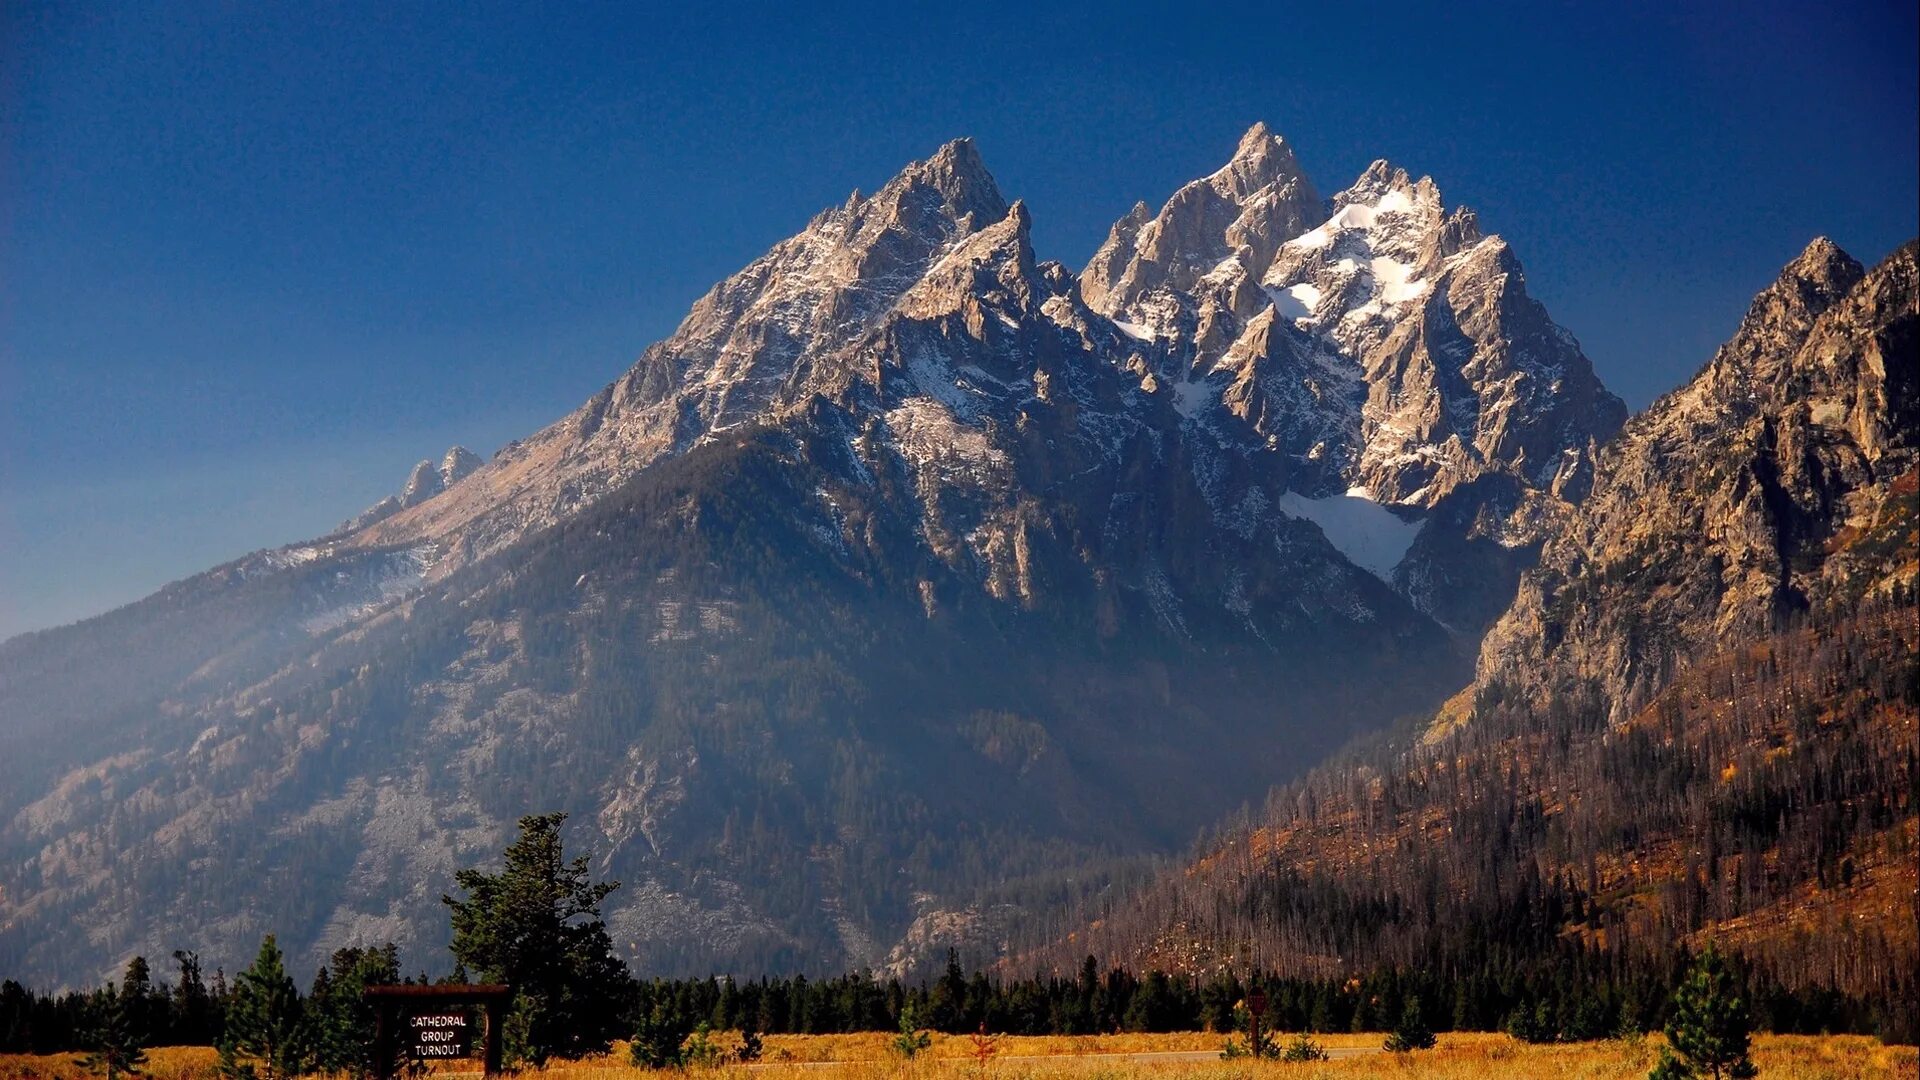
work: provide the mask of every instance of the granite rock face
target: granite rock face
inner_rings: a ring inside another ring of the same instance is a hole
[[[481,467],[483,462],[476,454],[461,445],[448,448],[438,465],[430,460],[422,460],[415,465],[400,492],[386,497],[340,526],[336,533],[357,532],[398,512],[419,505],[440,494]]]
[[[1490,632],[1480,652],[1478,686],[1538,699],[1585,682],[1622,721],[1688,663],[1774,631],[1790,618],[1836,609],[1866,594],[1913,582],[1912,538],[1920,415],[1920,314],[1916,310],[1916,247],[1910,243],[1868,272],[1824,237],[1811,243],[1753,303],[1737,332],[1690,382],[1635,418],[1598,456],[1590,495],[1553,533],[1510,609]]]
[[[1470,677],[1470,644],[1595,478],[1592,455],[1623,415],[1574,343],[1528,295],[1512,252],[1424,181],[1382,163],[1324,203],[1281,138],[1256,125],[1221,169],[1126,217],[1081,275],[1035,256],[1029,207],[1005,199],[965,139],[815,218],[697,301],[675,332],[569,415],[482,461],[457,447],[336,534],[238,559],[97,620],[0,644],[0,752],[0,968],[73,981],[179,946],[242,962],[267,929],[305,958],[376,939],[436,947],[450,871],[495,853],[520,813],[565,807],[601,869],[627,883],[609,911],[621,947],[655,971],[900,964],[933,925],[1007,927],[1007,898],[1086,858],[1164,850],[1360,731],[1431,708]],[[1901,438],[1850,398],[1845,424],[1883,450]]]

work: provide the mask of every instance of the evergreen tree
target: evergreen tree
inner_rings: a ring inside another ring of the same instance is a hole
[[[632,983],[624,963],[616,957],[599,909],[604,898],[619,886],[616,882],[590,883],[587,856],[565,859],[560,832],[566,813],[522,817],[519,838],[506,849],[504,868],[497,875],[470,868],[455,875],[467,898],[442,897],[451,910],[455,959],[485,981],[511,984],[515,993],[507,1050],[515,1059],[543,1063],[551,1056],[574,1058],[605,1052],[620,1032],[620,1021]]]
[[[951,1034],[962,1032],[967,1028],[965,1009],[967,982],[955,949],[949,948],[944,973],[931,990],[928,1018],[931,1028]]]
[[[892,1042],[892,1047],[896,1053],[909,1060],[928,1047],[931,1041],[930,1035],[920,1027],[919,1009],[910,1001],[900,1009],[898,1031]]]
[[[1397,1025],[1384,1042],[1384,1050],[1395,1053],[1405,1053],[1415,1050],[1431,1049],[1436,1043],[1436,1037],[1425,1019],[1419,997],[1412,997],[1406,1002]]]
[[[383,1071],[376,1059],[377,1011],[363,996],[367,986],[393,984],[400,981],[397,945],[390,943],[378,949],[346,948],[334,951],[328,967],[320,969],[307,1005],[315,1066],[322,1072],[359,1077],[374,1076]]]
[[[1227,1033],[1234,1029],[1234,1007],[1240,996],[1240,989],[1237,981],[1231,974],[1219,973],[1201,990],[1201,1018],[1206,1029],[1218,1033]]]
[[[119,993],[108,988],[97,995],[97,1010],[90,1038],[91,1051],[75,1062],[82,1068],[111,1080],[116,1080],[123,1075],[138,1076],[145,1060],[143,1033],[138,1029],[133,1016],[133,1003],[124,986]]]
[[[642,1016],[630,1040],[630,1060],[635,1066],[656,1069],[681,1067],[684,1063],[682,1047],[693,1027],[668,999],[656,1000]]]
[[[1714,1080],[1743,1080],[1759,1073],[1748,1057],[1751,1025],[1747,1004],[1740,995],[1736,974],[1711,943],[1673,993],[1670,1017],[1665,1030],[1671,1050],[1663,1050],[1662,1060],[1650,1074],[1650,1080],[1692,1080],[1697,1077],[1710,1077]]]
[[[1178,1026],[1177,1004],[1173,999],[1172,984],[1164,973],[1154,970],[1139,986],[1133,995],[1124,1015],[1123,1025],[1126,1030],[1136,1032],[1162,1032],[1174,1030]]]
[[[126,965],[120,987],[121,1005],[134,1034],[143,1044],[151,1043],[155,1035],[159,1034],[164,1026],[166,1006],[164,994],[156,990],[152,980],[150,967],[144,956],[136,955]]]
[[[170,1027],[174,1041],[184,1045],[203,1045],[214,1042],[217,1034],[215,1028],[214,1001],[203,981],[198,955],[190,951],[176,950],[172,954],[181,972],[172,997]]]
[[[1506,1032],[1515,1039],[1528,1043],[1549,1043],[1555,1041],[1558,1034],[1549,1016],[1546,1001],[1539,1001],[1530,1005],[1523,1002],[1510,1012],[1503,1026]]]
[[[1280,1059],[1287,1062],[1314,1062],[1328,1060],[1329,1056],[1323,1046],[1313,1040],[1304,1032],[1300,1032],[1286,1046],[1280,1055]]]
[[[219,1044],[221,1073],[232,1080],[279,1080],[304,1074],[309,1068],[309,1038],[303,1004],[273,935],[266,936],[252,966],[238,975],[226,1010],[225,1029]]]

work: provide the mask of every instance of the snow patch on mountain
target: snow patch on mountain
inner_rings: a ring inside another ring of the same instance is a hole
[[[1296,492],[1287,492],[1278,501],[1278,507],[1289,515],[1311,521],[1320,527],[1327,540],[1351,562],[1384,581],[1391,581],[1393,569],[1403,558],[1424,526],[1424,521],[1411,521],[1376,503],[1361,489],[1353,489],[1344,494],[1321,498],[1308,498]]]

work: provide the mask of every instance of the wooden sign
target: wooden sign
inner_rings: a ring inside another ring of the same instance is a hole
[[[501,1022],[513,989],[504,985],[447,984],[409,985],[367,986],[364,998],[376,1007],[375,1076],[380,1080],[390,1080],[408,1063],[465,1058],[473,1055],[472,1006],[479,1006],[484,1014],[483,1070],[487,1077],[499,1077],[502,1072]]]
[[[417,1013],[407,1018],[410,1035],[412,1056],[421,1060],[469,1057],[471,1053],[468,1015],[463,1011]]]

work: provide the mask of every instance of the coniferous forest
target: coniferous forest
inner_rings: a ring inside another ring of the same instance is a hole
[[[1872,1003],[1864,1027],[1912,1041],[1919,992],[1911,871],[1916,854],[1916,718],[1920,718],[1920,636],[1910,591],[1900,591],[1839,619],[1804,619],[1759,644],[1687,671],[1623,729],[1608,725],[1598,702],[1572,686],[1544,712],[1487,695],[1474,726],[1400,748],[1378,744],[1274,792],[1264,806],[1203,843],[1194,862],[1093,911],[1035,955],[1053,968],[1086,948],[1140,967],[1192,972],[1269,966],[1289,976],[1337,979],[1354,970],[1418,970],[1482,990],[1441,996],[1466,1002],[1456,1018],[1481,1027],[1495,1022],[1492,986],[1526,980],[1528,970],[1572,972],[1575,983],[1618,986],[1625,972],[1663,966],[1711,941],[1745,954],[1759,999]]]

